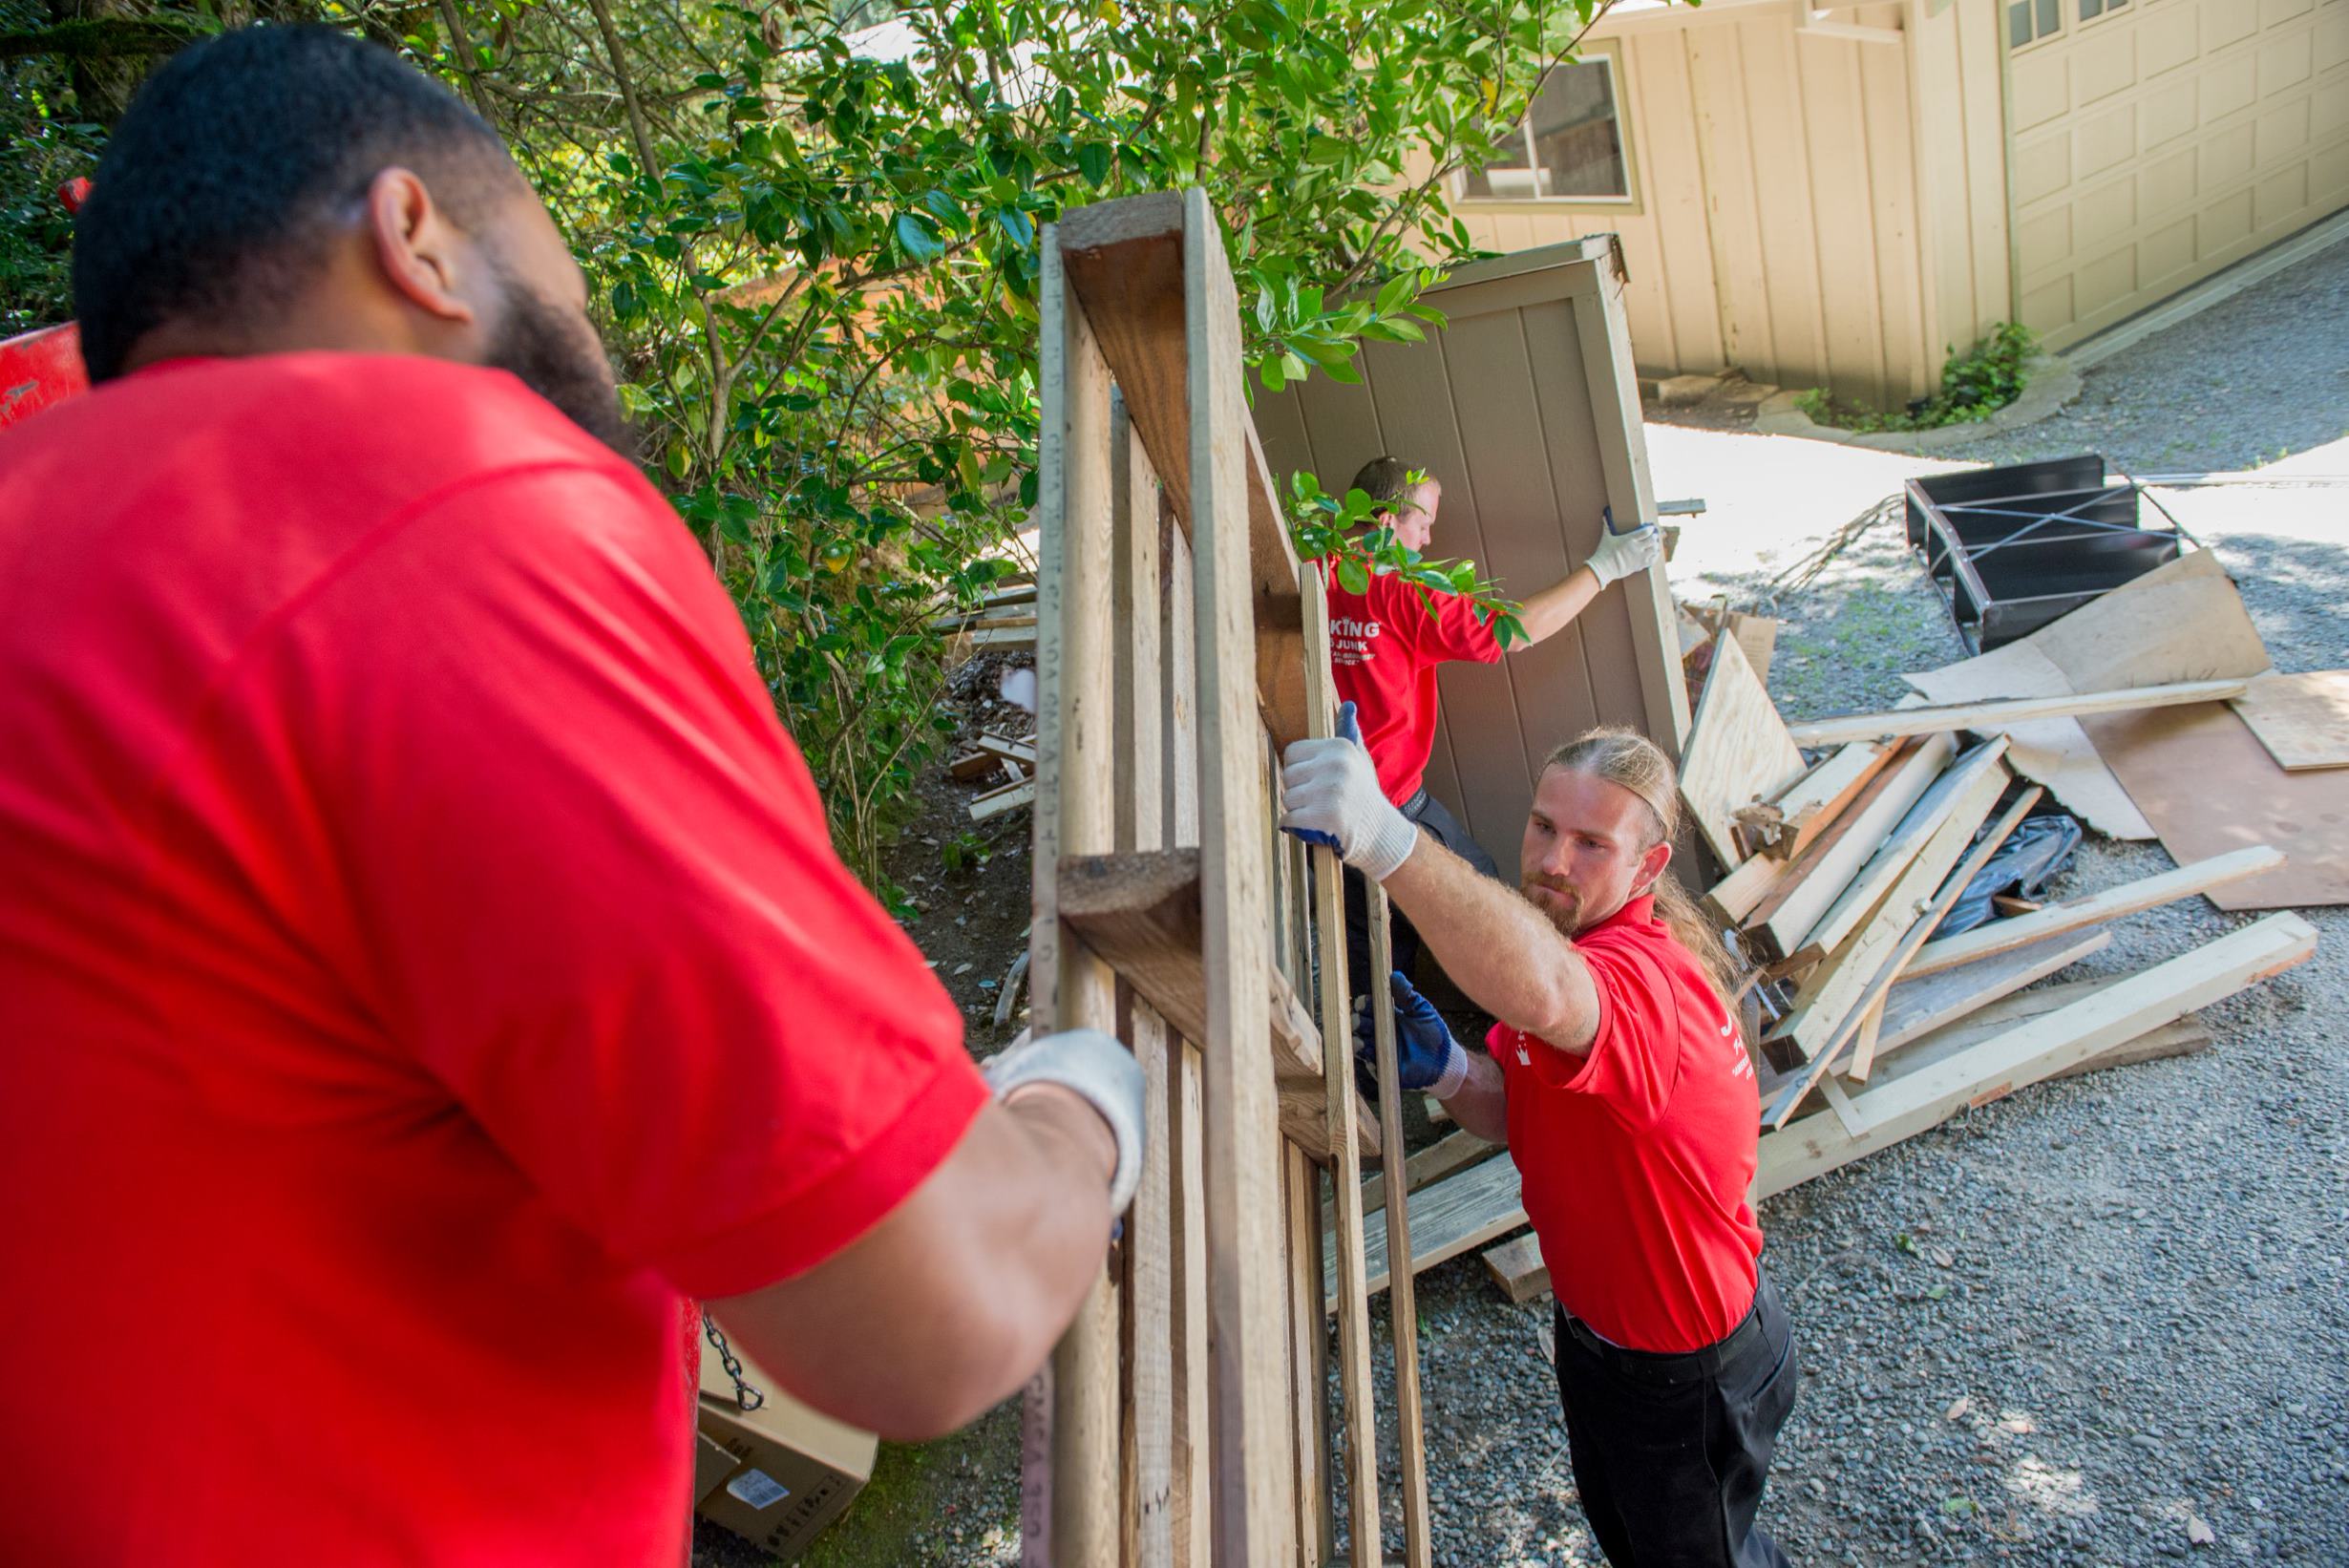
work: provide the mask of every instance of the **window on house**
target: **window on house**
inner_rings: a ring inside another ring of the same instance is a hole
[[[2127,5],[2128,0],[2079,0],[2079,20],[2084,23],[2107,13],[2119,11]]]
[[[1499,150],[1484,168],[1465,171],[1461,195],[1473,200],[1618,201],[1630,198],[1629,178],[1611,58],[1602,55],[1557,66],[1546,75],[1526,117],[1502,139]]]
[[[2010,49],[2018,49],[2058,33],[2062,27],[2062,0],[2012,0],[2007,7]],[[2084,8],[2091,0],[2083,0]]]

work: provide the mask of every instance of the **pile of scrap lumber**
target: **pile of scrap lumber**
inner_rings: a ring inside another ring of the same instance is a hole
[[[1755,1057],[1762,1122],[1756,1199],[1765,1198],[2035,1082],[2207,1046],[2194,1010],[2304,961],[2316,947],[2317,930],[2296,913],[2278,912],[2131,973],[2033,986],[2111,943],[2110,922],[2198,894],[2233,908],[2243,890],[2289,877],[2311,848],[2339,864],[2341,846],[2271,812],[2286,769],[2247,731],[2204,803],[2208,819],[2252,813],[2199,856],[2172,851],[2177,869],[2018,912],[1951,935],[1936,927],[2026,816],[2060,804],[2101,759],[2091,746],[2019,767],[2017,752],[2047,752],[2045,725],[2099,714],[2127,723],[2182,713],[2202,729],[2250,723],[2228,706],[2256,692],[2266,665],[2211,680],[2210,667],[2128,657],[2128,643],[2168,643],[2180,629],[2124,603],[2132,584],[1986,658],[2081,634],[2076,620],[2090,616],[2103,678],[2022,686],[2028,695],[1923,704],[1788,726],[1747,660],[1751,626],[1715,614],[1687,661],[1704,673],[1682,763],[1682,797],[1695,835],[1723,868],[1703,904],[1751,966],[1738,998]],[[1411,1157],[1429,1179],[1409,1200],[1414,1271],[1523,1227],[1514,1166],[1462,1132]],[[1527,1237],[1486,1255],[1496,1280],[1516,1300],[1548,1288],[1537,1249]],[[2200,553],[2140,581],[2162,592],[2164,573],[2241,615],[2231,583]],[[2301,792],[2331,791],[2304,816],[2349,832],[2349,767],[2336,767],[2325,786],[2296,771]],[[1368,1264],[1375,1283],[1388,1266],[1374,1239]]]
[[[968,809],[973,820],[984,820],[1004,813],[1032,805],[1035,796],[1034,773],[1038,754],[1033,737],[1018,738],[989,731],[950,759],[947,773],[959,783],[993,782],[971,800]]]

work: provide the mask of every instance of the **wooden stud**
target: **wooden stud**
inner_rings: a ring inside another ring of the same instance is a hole
[[[1993,922],[1923,945],[1906,970],[1911,978],[1922,977],[2054,935],[2209,891],[2212,887],[2272,870],[2283,863],[2285,858],[2271,846],[2254,844],[2094,894],[2044,906],[2034,914]]]
[[[1120,994],[1127,1032],[1144,1075],[1146,1149],[1141,1185],[1127,1221],[1122,1346],[1130,1397],[1122,1402],[1121,1491],[1125,1557],[1138,1568],[1168,1568],[1174,1563],[1172,1505],[1174,1491],[1174,1192],[1171,1096],[1181,1046],[1160,1015],[1127,987]],[[1114,847],[1125,852],[1155,850],[1166,836],[1160,599],[1162,575],[1157,485],[1121,395],[1111,405],[1113,620],[1121,631],[1115,642],[1113,744],[1117,775]]]
[[[1206,1062],[1207,1207],[1214,1428],[1220,1462],[1214,1467],[1216,1558],[1230,1563],[1288,1563],[1292,1479],[1281,1451],[1283,1368],[1278,1248],[1280,1146],[1270,1037],[1267,874],[1259,830],[1268,807],[1258,759],[1254,597],[1250,580],[1247,452],[1236,295],[1215,219],[1203,190],[1183,193],[1180,225],[1191,535],[1196,552],[1203,911],[1207,985]],[[1149,434],[1138,399],[1134,417]]]
[[[2016,698],[1946,705],[1923,705],[1873,713],[1849,715],[1788,727],[1795,744],[1811,747],[1964,730],[1994,730],[2025,720],[2135,710],[2225,700],[2241,695],[2248,688],[2245,680],[2186,682],[2078,694]]]
[[[1982,840],[1964,853],[1964,858],[1940,884],[1939,891],[1925,899],[1922,914],[1900,932],[1890,957],[1882,963],[1856,1003],[1856,1015],[1850,1014],[1798,1077],[1782,1091],[1765,1117],[1770,1126],[1783,1127],[1808,1089],[1831,1070],[1844,1045],[1871,1011],[1888,995],[1893,985],[1923,942],[2041,795],[2037,786],[2027,791]],[[1919,867],[1915,888],[1929,890],[1934,884],[1925,874],[1937,878],[1955,857],[1937,844],[1927,851],[1928,863]],[[1992,771],[2002,788],[2006,770],[2000,763]],[[1893,896],[1906,901],[1913,889],[1904,884]]]
[[[1893,1051],[2110,945],[2111,933],[2101,926],[2060,934],[1929,976],[1903,980],[1890,987],[1884,998],[1886,1020],[1878,1049]]]
[[[1430,1522],[1422,1422],[1413,1269],[1407,1265],[1388,1281],[1394,1388],[1397,1413],[1407,1568],[1428,1568],[1431,1560]],[[1399,1083],[1392,999],[1386,985],[1373,985],[1370,993],[1383,1148],[1398,1154],[1403,1149],[1402,1087]],[[1404,1160],[1390,1156],[1384,1161],[1386,1199],[1386,1240],[1388,1255],[1411,1260],[1410,1217]],[[1371,974],[1387,975],[1392,965],[1389,910],[1383,887],[1367,887]]]
[[[1865,1135],[1853,1138],[1831,1116],[1814,1116],[1762,1138],[1757,1192],[1764,1197],[1921,1132],[1960,1110],[1988,1103],[2304,961],[2317,946],[2317,930],[2297,915],[2278,913],[1991,1038],[1931,1067],[1872,1088],[1852,1102],[1866,1125]]]
[[[1352,1141],[1336,1135],[1361,1100],[1355,1082],[1351,1003],[1348,992],[1343,864],[1334,850],[1314,846],[1308,850],[1312,879],[1319,1016],[1324,1039],[1324,1115],[1331,1155],[1330,1227],[1335,1260],[1323,1265],[1334,1297],[1338,1323],[1342,1413],[1340,1461],[1347,1481],[1348,1532],[1355,1568],[1384,1568],[1365,1233],[1368,1188],[1362,1180],[1360,1157]],[[1335,689],[1328,663],[1318,659],[1307,672],[1306,721],[1316,739],[1335,734]],[[1310,572],[1301,583],[1306,649],[1324,648],[1328,640],[1326,593],[1318,572]],[[1381,1124],[1382,1148],[1400,1155],[1400,1142],[1387,1143]]]
[[[1851,940],[1830,947],[1829,956],[1803,983],[1794,1010],[1763,1042],[1780,1064],[1810,1060],[1846,1032],[1844,1027],[1872,986],[1877,995],[1891,981],[1875,984],[1883,965],[1926,911],[2011,777],[2000,758],[2003,738],[1995,747],[1945,775],[1916,806],[1877,858],[1894,862],[1890,881],[1862,873],[1849,898],[1867,897],[1868,911]],[[1836,944],[1843,931],[1820,939]],[[1832,913],[1821,925],[1822,933],[1835,922]]]
[[[1109,726],[1114,667],[1110,547],[1112,514],[1109,373],[1083,310],[1069,298],[1048,231],[1042,291],[1043,409],[1039,477],[1038,689],[1043,724],[1038,741],[1029,985],[1037,1028],[1116,1028],[1114,976],[1096,959],[1062,937],[1055,871],[1062,854],[1105,852],[1115,842],[1113,737]],[[1048,1418],[1031,1410],[1023,1481],[1025,1550],[1035,1563],[1099,1565],[1115,1559],[1119,1518],[1118,1341],[1113,1289],[1106,1272],[1094,1283],[1051,1359]]]
[[[1781,837],[1767,848],[1769,855],[1787,861],[1799,857],[1893,758],[1894,747],[1881,742],[1855,742],[1842,748],[1767,803],[1780,814]]]
[[[1195,1041],[1170,1050],[1170,1155],[1174,1180],[1171,1247],[1174,1277],[1170,1306],[1174,1402],[1174,1481],[1170,1509],[1174,1561],[1178,1565],[1205,1564],[1212,1543],[1212,1435],[1208,1340],[1203,1054]],[[1177,847],[1199,843],[1197,708],[1194,562],[1188,538],[1162,503],[1158,521],[1162,568],[1160,614],[1165,683],[1161,741],[1165,842]]]
[[[1955,752],[1955,744],[1946,733],[1925,737],[1911,754],[1888,767],[1839,822],[1799,861],[1793,862],[1779,891],[1749,921],[1746,931],[1772,957],[1786,956],[1807,944],[1813,929],[1882,843],[1886,836],[1932,784]]]

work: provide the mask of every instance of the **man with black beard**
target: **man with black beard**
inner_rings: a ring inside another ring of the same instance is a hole
[[[694,1441],[684,1336],[700,1301],[773,1378],[815,1407],[892,1436],[937,1434],[1000,1401],[1041,1363],[1093,1280],[1140,1167],[1141,1075],[1117,1042],[1080,1030],[973,1067],[953,1001],[831,851],[821,803],[757,672],[739,618],[688,532],[633,467],[580,268],[494,134],[447,92],[386,53],[322,28],[222,34],[166,63],[117,127],[76,232],[75,297],[94,390],[0,434],[0,1199],[11,1220],[0,1316],[0,1559],[15,1562],[678,1562]],[[131,1422],[138,1461],[99,1465]]]

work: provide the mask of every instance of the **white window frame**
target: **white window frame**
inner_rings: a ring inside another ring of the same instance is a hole
[[[1540,207],[1547,208],[1607,207],[1640,211],[1640,184],[1623,86],[1623,76],[1616,52],[1602,43],[1568,64],[1603,64],[1606,68],[1619,142],[1622,150],[1625,191],[1622,195],[1530,195],[1471,194],[1468,169],[1455,171],[1451,180],[1453,201],[1474,209]],[[1528,171],[1537,169],[1530,131],[1533,99],[1529,97],[1527,108],[1515,130],[1523,141]]]
[[[2078,23],[2076,17],[2076,0],[2056,0],[2056,25],[2051,31],[2040,32],[2037,28],[2038,10],[2042,0],[2019,0],[2033,7],[2034,37],[2026,43],[2017,44],[2012,39],[2011,8],[2018,0],[2000,0],[2000,20],[2001,39],[2010,54],[2036,48],[2067,35]]]

